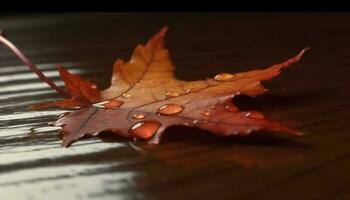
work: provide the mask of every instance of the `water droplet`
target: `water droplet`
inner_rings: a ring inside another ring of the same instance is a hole
[[[191,89],[186,89],[185,92],[187,94],[191,92]]]
[[[238,111],[236,107],[227,105],[226,107],[225,105],[225,109],[231,112],[237,112]]]
[[[251,112],[247,112],[243,115],[246,117],[249,117],[251,114]]]
[[[209,116],[210,114],[210,112],[208,111],[204,111],[200,113],[204,116]]]
[[[135,120],[140,120],[145,118],[145,115],[143,114],[134,114],[132,118]]]
[[[48,122],[48,126],[54,126],[56,124],[53,122]]]
[[[167,91],[166,96],[170,97],[174,97],[179,96],[179,93],[168,92]]]
[[[251,113],[250,111],[249,118],[259,119],[263,119],[264,117],[265,116],[261,113],[256,111],[252,111]]]
[[[131,97],[131,95],[127,93],[123,93],[122,96],[122,97],[127,98]]]
[[[91,85],[90,88],[95,89],[98,87],[95,85]]]
[[[224,81],[230,79],[234,77],[235,76],[229,73],[221,73],[217,75],[214,77],[215,80],[220,81]]]
[[[184,109],[184,107],[180,105],[174,104],[167,104],[162,106],[161,106],[158,111],[158,114],[167,115],[171,115],[179,113]]]
[[[195,120],[191,123],[196,124],[200,123],[199,122],[199,120]]]
[[[159,122],[155,121],[141,121],[143,122],[138,122],[132,126],[130,130],[129,131],[132,135],[138,138],[145,139],[150,139],[157,131],[161,125]]]
[[[114,100],[110,100],[112,101],[107,101],[100,105],[104,106],[103,107],[108,109],[119,108],[123,103],[122,101]]]
[[[187,126],[191,125],[187,122],[184,122],[183,125]]]

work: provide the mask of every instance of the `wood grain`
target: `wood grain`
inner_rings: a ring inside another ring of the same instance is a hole
[[[271,91],[257,98],[240,97],[234,100],[244,110],[254,109],[264,112],[269,119],[282,122],[305,132],[306,136],[297,139],[261,131],[249,137],[218,138],[206,132],[188,128],[172,127],[166,131],[164,140],[159,146],[150,146],[140,143],[132,143],[106,134],[99,138],[91,138],[75,143],[71,148],[61,148],[57,130],[46,125],[55,119],[63,110],[27,111],[29,105],[47,100],[57,100],[61,98],[32,74],[5,48],[0,49],[0,199],[204,199],[348,199],[350,192],[350,128],[349,124],[350,94],[349,85],[350,59],[350,14],[337,13],[180,13],[72,13],[70,14],[4,15],[0,16],[0,25],[10,39],[50,77],[60,84],[55,67],[57,63],[96,82],[103,88],[108,87],[112,66],[117,57],[128,59],[134,47],[139,43],[143,43],[161,27],[168,24],[169,30],[166,41],[176,68],[176,77],[185,80],[196,80],[215,75],[220,72],[240,72],[266,66],[287,59],[306,46],[312,48],[300,62],[287,69],[277,79],[264,83]]]

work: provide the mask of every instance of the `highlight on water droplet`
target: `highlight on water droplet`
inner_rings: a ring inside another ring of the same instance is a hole
[[[187,94],[191,92],[191,89],[186,89],[185,92]]]
[[[145,118],[145,115],[143,114],[137,113],[135,114],[131,117],[135,120],[140,120]]]
[[[224,81],[230,79],[234,77],[234,75],[229,73],[221,73],[217,75],[213,78],[217,81]]]
[[[161,125],[158,121],[148,120],[150,121],[145,121],[137,122],[137,123],[133,125],[129,131],[132,135],[133,136],[142,139],[146,140],[151,138],[157,131]]]
[[[245,118],[246,117],[249,117],[251,114],[251,112],[248,112],[244,113]]]
[[[127,98],[131,97],[131,94],[125,93],[124,94],[123,92],[122,97]]]
[[[102,104],[103,107],[108,109],[119,108],[123,103],[122,101],[114,100],[109,100],[111,101],[107,101]]]
[[[179,113],[182,111],[183,111],[184,107],[182,105],[174,104],[166,104],[162,106],[161,106],[158,111],[158,114],[165,115],[171,115]]]
[[[199,120],[193,120],[192,124],[193,123],[194,124],[198,124],[199,122]]]
[[[237,112],[238,110],[235,106],[231,106],[227,105],[226,107],[225,105],[225,109],[228,111],[233,112]]]
[[[183,125],[188,126],[191,124],[187,122],[184,122]]]
[[[209,116],[210,114],[210,112],[208,111],[203,111],[200,113],[204,116]]]
[[[172,92],[168,92],[167,91],[166,96],[171,97],[175,97],[181,95],[178,93]]]
[[[252,111],[248,113],[251,113],[247,116],[246,117],[257,119],[263,119],[264,117],[265,116],[261,113],[256,111]]]

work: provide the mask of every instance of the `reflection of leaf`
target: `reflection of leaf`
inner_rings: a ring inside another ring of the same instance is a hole
[[[204,145],[190,146],[185,147],[180,144],[174,144],[176,147],[169,149],[156,150],[151,147],[143,147],[142,149],[157,159],[162,161],[170,165],[173,165],[180,168],[192,170],[200,168],[205,168],[209,165],[212,165],[215,161],[215,165],[226,165],[230,166],[237,165],[244,168],[259,168],[263,169],[271,167],[280,166],[304,161],[307,157],[303,148],[277,147],[272,147],[254,146],[250,145],[246,146],[241,146],[233,145],[229,146],[205,147]],[[178,149],[183,149],[182,151]]]
[[[189,82],[176,79],[173,72],[174,68],[169,56],[169,51],[165,49],[163,39],[167,29],[163,28],[160,32],[150,39],[146,45],[137,45],[129,62],[118,59],[114,65],[111,86],[102,92],[100,99],[96,87],[92,83],[86,84],[79,78],[74,78],[78,83],[70,90],[71,84],[74,80],[65,81],[67,89],[79,100],[79,106],[86,106],[86,107],[61,118],[54,125],[63,127],[64,133],[64,146],[86,135],[96,135],[103,131],[110,131],[128,138],[148,139],[151,143],[158,143],[163,132],[168,127],[174,125],[181,125],[200,128],[211,131],[215,134],[223,136],[239,134],[246,135],[253,131],[263,129],[274,131],[283,131],[295,135],[300,135],[300,132],[285,127],[277,123],[266,120],[262,114],[256,111],[240,112],[231,100],[235,95],[244,94],[254,97],[267,91],[260,83],[260,81],[269,80],[278,75],[281,69],[298,61],[303,54],[304,50],[294,57],[282,63],[274,65],[266,69],[234,74],[222,73],[206,80]],[[49,106],[69,107],[64,104],[52,104]],[[88,88],[88,92],[81,92]],[[110,101],[114,102],[112,107]],[[83,102],[81,99],[88,100]]]

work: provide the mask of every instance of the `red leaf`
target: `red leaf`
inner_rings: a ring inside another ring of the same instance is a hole
[[[269,68],[234,74],[222,73],[214,77],[201,81],[195,81],[189,82],[176,79],[173,74],[174,68],[170,59],[169,51],[165,49],[163,39],[167,28],[163,28],[160,32],[150,39],[146,45],[137,45],[129,62],[118,59],[114,65],[111,87],[99,93],[96,86],[92,83],[84,80],[78,76],[66,72],[63,68],[59,68],[61,76],[65,82],[67,90],[79,99],[85,99],[89,103],[101,102],[71,113],[56,121],[55,126],[62,126],[64,131],[63,146],[67,146],[72,142],[86,135],[95,136],[103,131],[110,131],[118,135],[128,138],[135,138],[147,140],[152,143],[159,143],[162,134],[167,127],[174,125],[180,125],[194,127],[210,131],[219,136],[237,135],[248,135],[253,131],[260,130],[281,131],[298,136],[300,132],[268,120],[258,111],[240,112],[232,102],[232,98],[243,93],[253,97],[263,93],[268,90],[260,84],[261,81],[269,80],[278,75],[282,69],[298,61],[306,50],[302,50],[298,55],[284,62],[273,65]],[[57,103],[51,106],[64,107]]]
[[[73,74],[69,72],[62,67],[58,65],[58,70],[60,76],[64,82],[67,90],[72,97],[68,99],[60,101],[55,102],[51,102],[36,104],[31,106],[30,109],[42,109],[52,107],[69,108],[82,107],[90,105],[101,100],[100,92],[95,84],[89,81],[83,79],[78,75]]]

